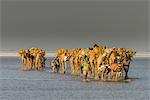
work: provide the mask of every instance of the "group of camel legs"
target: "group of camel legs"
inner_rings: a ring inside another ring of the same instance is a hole
[[[20,54],[22,63],[23,65],[23,70],[43,70],[41,69],[45,68],[45,59],[46,61],[45,55],[45,51],[43,49],[35,48],[31,48],[27,50],[21,50],[17,52]]]
[[[125,79],[129,78],[128,77],[128,73],[130,62],[132,58],[135,54],[136,52],[130,49],[122,48],[111,48],[104,46],[99,46],[96,44],[91,48],[73,48],[69,50],[68,50],[65,48],[60,48],[56,53],[57,56],[56,57],[50,64],[53,73],[54,72],[59,72],[63,74],[67,73],[66,72],[67,62],[68,60],[70,64],[70,74],[73,75],[79,76],[80,75],[84,77],[84,79],[88,79],[88,77],[92,78],[99,79],[122,80],[123,78],[123,68],[125,72]]]

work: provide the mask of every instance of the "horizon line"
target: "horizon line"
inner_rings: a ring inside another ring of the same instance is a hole
[[[19,57],[19,54],[16,52],[0,52],[0,57]],[[133,58],[150,58],[150,52],[137,52]],[[46,53],[46,57],[55,57],[56,56],[55,52],[48,52],[50,53]]]

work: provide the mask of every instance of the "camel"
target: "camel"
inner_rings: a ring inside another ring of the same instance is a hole
[[[83,61],[83,57],[84,55],[88,55],[89,49],[88,48],[84,48],[82,49],[78,48],[76,53],[75,57],[74,61],[75,59],[75,64],[76,74],[77,76],[81,74],[80,73],[82,74],[82,66],[81,66]]]
[[[40,70],[42,65],[40,64],[42,63],[41,58],[42,57],[41,53],[39,53],[36,55],[35,62],[35,66],[36,70]]]
[[[94,66],[97,66],[97,60],[99,56],[100,48],[99,47],[95,47],[93,48],[93,52],[95,55]]]
[[[35,56],[31,55],[30,50],[26,50],[27,54],[27,64],[28,70],[34,69],[33,68],[34,57]]]
[[[24,64],[23,63],[24,67],[24,70],[31,70],[33,65],[33,61],[34,57],[30,54],[30,50],[24,50],[20,52],[22,60],[22,61]],[[21,52],[22,52],[22,53],[21,54]]]
[[[37,70],[43,70],[41,69],[45,68],[45,62],[46,60],[45,55],[45,51],[41,49],[40,48],[36,55],[35,60],[35,66]]]
[[[30,48],[30,55],[32,59],[32,69],[35,69],[35,60],[37,52],[36,48]]]
[[[81,59],[82,55],[80,54],[81,50],[77,52],[75,58],[75,65],[76,75],[79,76],[80,74],[81,63]]]
[[[75,75],[75,60],[76,50],[77,49],[73,48],[69,51],[69,57],[70,65],[71,69],[70,67],[71,71],[71,75]]]
[[[46,60],[45,55],[45,51],[43,49],[35,48],[31,48],[27,50],[20,50],[18,53],[20,54],[21,58],[24,68],[23,70],[27,70],[38,69],[36,70],[43,69],[45,66],[45,62]]]
[[[39,70],[44,68],[45,66],[45,62],[46,58],[44,57],[45,55],[45,51],[43,49],[35,48],[31,48],[29,51],[29,57],[28,57],[30,61],[29,62],[31,63],[32,69],[34,69]]]
[[[110,66],[111,71],[112,79],[115,80],[115,75],[117,78],[118,80],[118,77],[116,75],[116,72],[118,76],[120,73],[119,79],[122,79],[122,69],[123,65],[120,63],[122,62],[119,54],[121,52],[118,52],[118,48],[110,48],[107,53],[108,53],[107,58],[108,62],[108,66]]]
[[[67,65],[66,63],[68,59],[67,54],[68,53],[65,53],[60,56],[61,58],[60,62],[61,61],[62,74],[65,74],[66,73],[66,69]]]
[[[26,65],[27,61],[26,52],[25,50],[21,50],[17,53],[19,53],[21,57],[21,59],[23,66]]]
[[[92,72],[91,70],[92,77],[96,76],[95,75],[95,69],[96,65],[95,67],[96,63],[95,58],[96,60],[96,55],[94,51],[92,50],[90,50],[89,53],[89,60]]]
[[[70,65],[71,69],[70,67],[71,71],[71,75],[74,75],[75,71],[75,65],[74,67],[75,64],[74,59],[75,59],[74,55],[71,55],[69,61],[70,61]]]
[[[108,59],[109,65],[113,64],[117,58],[118,56],[118,55],[117,51],[113,48],[113,49],[110,53]]]
[[[92,70],[91,75],[92,73],[92,77],[96,75],[94,75],[95,71],[96,69],[97,71],[97,66],[96,68],[97,64],[97,60],[99,56],[99,46],[96,44],[95,44],[92,49],[92,50],[89,51],[89,59]]]
[[[61,73],[64,74],[66,73],[66,69],[67,65],[66,63],[68,59],[68,50],[66,48],[62,48],[58,50],[57,49],[56,55],[58,56],[60,64],[61,69]]]
[[[102,51],[103,53],[102,48],[99,48],[98,58],[96,59],[97,61],[96,70],[96,74],[95,79],[99,79],[99,74],[98,76],[99,71],[98,73],[99,70],[98,70],[103,61],[103,57],[102,54],[103,56]]]

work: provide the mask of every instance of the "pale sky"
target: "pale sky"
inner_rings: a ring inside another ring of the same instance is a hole
[[[66,0],[56,0],[58,1],[50,0],[2,0],[1,5],[1,36],[0,40],[1,43],[0,50],[17,50],[21,48],[40,47],[50,51],[54,51],[62,47],[70,48],[75,47],[91,47],[94,43],[101,44],[106,44],[110,46],[132,48],[139,51],[143,51],[150,50],[149,41],[150,37],[148,23],[149,23],[148,0],[104,0],[96,0],[92,1],[88,0],[77,1],[73,0],[70,1]]]

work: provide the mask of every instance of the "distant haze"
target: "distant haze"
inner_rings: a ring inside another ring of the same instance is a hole
[[[74,47],[91,47],[94,43],[101,44],[105,44],[112,47],[121,47],[132,48],[138,51],[143,51],[150,50],[149,39],[150,39],[149,26],[148,27],[149,21],[148,0],[137,0],[139,1],[133,0],[129,1],[123,0],[100,0],[94,1],[90,0],[86,1],[87,0],[80,1],[72,0],[70,1],[60,0],[55,1],[53,0],[2,0],[1,5],[1,27],[0,50],[17,50],[22,48],[25,49],[32,47],[38,47],[43,48],[49,51],[54,51],[61,47],[71,48]]]

